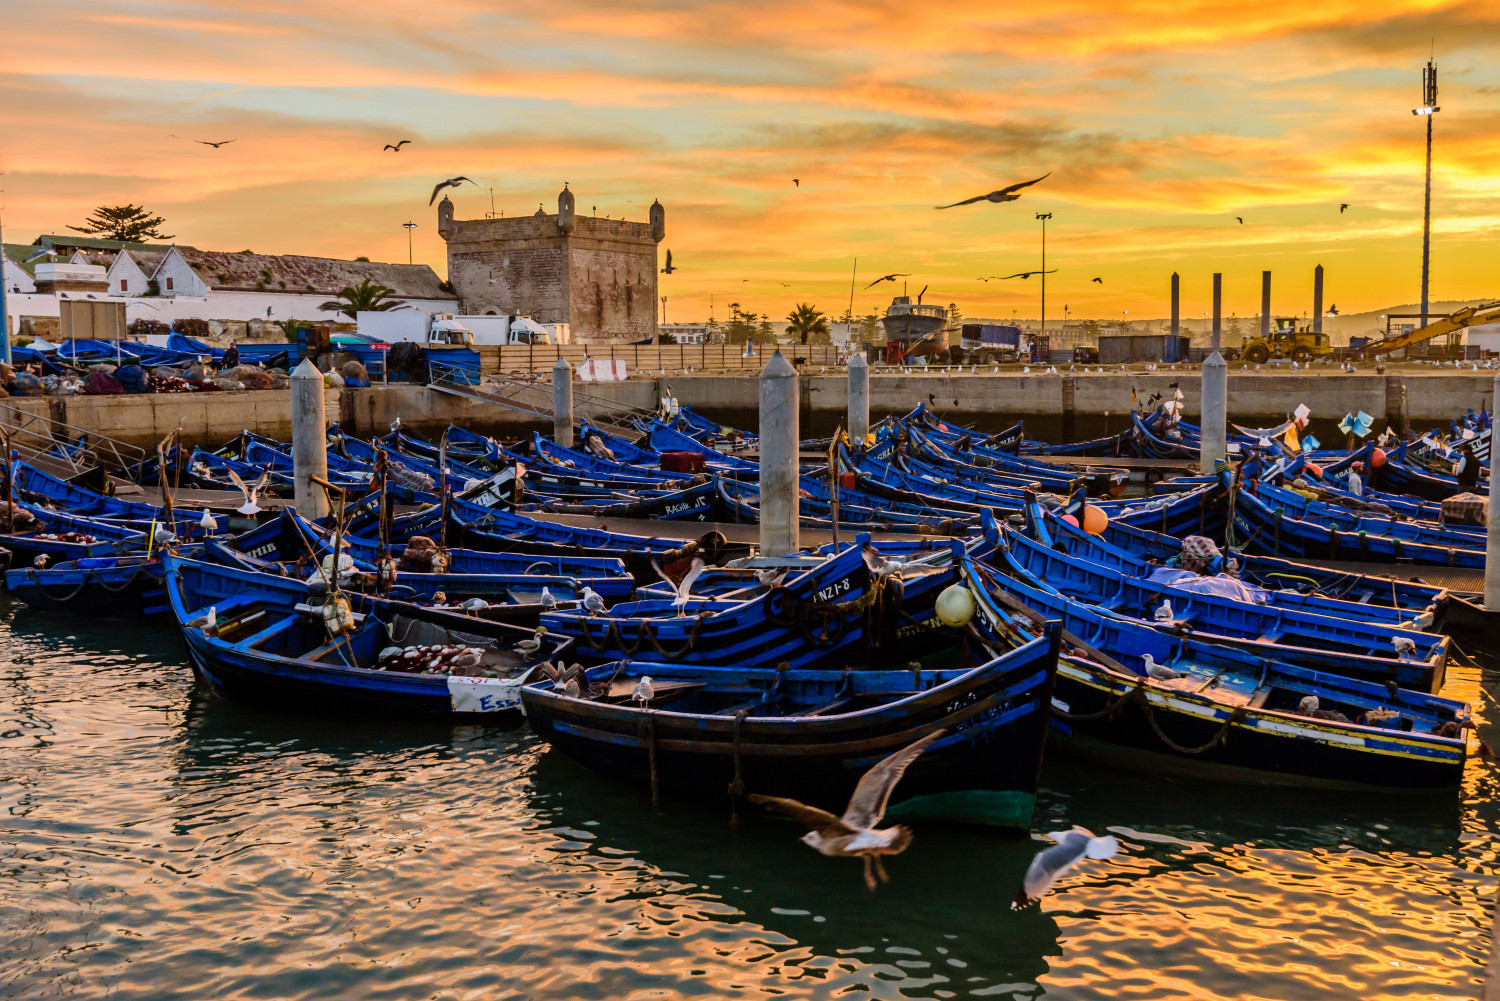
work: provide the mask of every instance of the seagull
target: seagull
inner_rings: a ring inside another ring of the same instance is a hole
[[[1102,277],[1094,277],[1090,282],[1095,283],[1103,284]]]
[[[870,891],[876,889],[876,875],[889,882],[880,856],[900,854],[912,840],[911,830],[901,824],[880,830],[875,827],[882,820],[893,789],[911,764],[947,731],[939,729],[880,761],[861,777],[841,818],[792,799],[752,794],[748,798],[751,802],[803,822],[811,829],[801,840],[825,856],[863,857],[865,881]]]
[[[1339,209],[1341,214],[1342,214],[1350,207],[1349,203],[1340,203]]]
[[[158,546],[164,546],[174,544],[177,540],[175,535],[163,524],[158,524],[153,531],[153,541]]]
[[[576,678],[570,677],[562,684],[561,694],[570,698],[580,698],[582,693],[579,682]]]
[[[631,696],[632,701],[638,702],[643,709],[654,697],[655,693],[651,677],[647,675],[643,675],[633,690]]]
[[[1242,217],[1236,217],[1236,218],[1239,224],[1243,225],[1244,221]]]
[[[435,185],[429,201],[429,206],[433,203],[438,193],[445,187],[458,187],[462,182],[466,181],[477,186],[477,182],[474,182],[465,176],[460,176],[448,179]]]
[[[187,628],[191,628],[200,629],[206,631],[212,629],[216,626],[216,606],[210,606],[204,615],[190,621],[186,624]]]
[[[771,588],[779,585],[785,577],[787,572],[785,568],[768,568],[755,571],[756,579],[761,586]]]
[[[460,607],[465,611],[474,612],[482,611],[489,608],[490,604],[485,600],[479,597],[475,597],[463,602]]]
[[[866,290],[877,284],[888,281],[894,282],[897,278],[908,277],[911,275],[909,274],[889,274],[876,279],[866,286]]]
[[[212,533],[216,526],[216,522],[213,516],[209,510],[205,508],[199,521],[200,526],[206,533]]]
[[[664,274],[673,274],[677,269],[672,262],[672,253],[670,249],[668,249],[666,255],[666,264],[660,271]]]
[[[540,598],[540,604],[544,611],[550,611],[555,609],[557,604],[556,598],[550,592],[546,586],[544,586]]]
[[[257,502],[259,494],[269,481],[270,477],[269,469],[264,470],[253,487],[248,487],[234,469],[228,469],[228,475],[231,481],[242,493],[245,503],[236,509],[239,514],[252,515],[259,513],[262,509]]]
[[[1021,889],[1012,903],[1012,909],[1018,910],[1037,902],[1047,893],[1058,879],[1082,859],[1105,859],[1114,857],[1119,851],[1119,842],[1114,836],[1096,837],[1085,828],[1074,826],[1070,831],[1049,833],[1047,837],[1057,843],[1037,854],[1023,878]]]
[[[800,187],[800,179],[796,178],[792,178],[795,187]]]
[[[863,558],[868,570],[873,574],[877,576],[899,575],[904,568],[904,564],[897,560],[884,557],[872,546],[866,545],[863,550]]]
[[[517,643],[514,648],[517,652],[528,658],[534,657],[541,649],[543,644],[543,638],[546,632],[545,627],[539,626],[532,636]]]
[[[692,585],[705,569],[705,561],[700,558],[694,558],[689,569],[683,576],[680,582],[673,582],[671,578],[666,575],[657,561],[652,561],[652,568],[661,579],[673,587],[675,593],[673,604],[677,609],[679,615],[685,615],[685,607],[691,596],[690,590]]]
[[[57,255],[57,251],[49,247],[43,247],[38,249],[25,258],[23,263],[31,263],[45,256],[53,260]]]
[[[995,203],[1009,202],[1020,198],[1020,190],[1035,184],[1050,176],[1050,171],[1040,177],[1030,181],[1016,183],[1004,188],[948,205],[934,207],[938,209],[943,209],[967,205],[986,200]]]
[[[1172,605],[1169,599],[1164,599],[1161,605],[1154,610],[1153,616],[1155,621],[1160,622],[1168,622],[1172,621],[1173,615],[1173,610]]]
[[[384,146],[384,150],[400,151],[402,146],[413,141],[409,139],[403,139],[394,144],[387,144]]]
[[[1014,278],[1018,278],[1027,279],[1033,275],[1038,274],[1045,274],[1056,273],[1057,269],[1052,269],[1045,271],[1032,271],[1014,274],[1009,276],[1005,276],[999,280],[1008,280]]]
[[[45,569],[51,558],[47,553],[41,553],[33,560],[33,566],[37,569]]]
[[[590,587],[585,586],[582,595],[582,603],[585,610],[590,614],[598,614],[605,611],[605,605],[601,596]]]
[[[1142,656],[1143,664],[1146,675],[1157,680],[1170,680],[1188,676],[1185,672],[1179,672],[1164,665],[1157,664],[1151,654],[1147,653]]]
[[[237,141],[236,139],[233,139],[224,141],[214,142],[208,141],[196,140],[194,141],[200,144],[209,145],[216,149],[224,145]]]

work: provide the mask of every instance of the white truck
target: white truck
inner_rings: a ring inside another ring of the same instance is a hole
[[[541,325],[524,316],[484,315],[464,316],[407,309],[385,311],[359,311],[356,318],[359,335],[387,343],[414,342],[429,346],[509,346],[559,343],[558,334],[565,335],[566,325]]]

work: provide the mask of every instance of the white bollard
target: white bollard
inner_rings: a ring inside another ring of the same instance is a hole
[[[573,405],[572,366],[565,358],[559,357],[552,370],[554,391],[553,398],[554,441],[561,446],[571,448],[573,444]]]
[[[297,513],[310,521],[329,514],[328,498],[323,487],[313,482],[309,477],[316,476],[326,480],[328,472],[324,377],[310,359],[305,358],[289,376],[290,386],[294,472],[294,502]]]
[[[759,375],[759,429],[760,555],[764,557],[783,557],[799,552],[800,505],[799,500],[799,376],[778,348]]]
[[[847,427],[851,442],[857,445],[862,444],[869,430],[869,366],[862,352],[851,356],[847,365],[848,389],[847,393],[848,401]]]
[[[1495,474],[1497,453],[1492,446],[1491,459],[1490,496],[1488,502],[1484,600],[1485,607],[1492,611],[1500,610],[1500,505],[1497,501],[1497,484],[1500,480]],[[1500,392],[1500,375],[1497,375],[1493,388],[1494,392]],[[1470,457],[1469,461],[1478,461]],[[1498,398],[1492,395],[1491,400]]]
[[[1208,476],[1214,472],[1216,463],[1227,458],[1227,365],[1219,351],[1213,351],[1203,364],[1201,379],[1201,428],[1200,473]]]

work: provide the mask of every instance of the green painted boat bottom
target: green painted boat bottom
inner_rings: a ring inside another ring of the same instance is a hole
[[[1029,830],[1034,812],[1035,794],[1016,791],[967,790],[946,792],[915,797],[887,807],[885,819],[892,822],[909,821],[970,824]]]

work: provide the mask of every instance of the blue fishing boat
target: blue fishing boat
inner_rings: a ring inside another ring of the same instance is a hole
[[[160,556],[143,554],[84,558],[51,564],[44,568],[21,566],[6,571],[5,586],[10,595],[34,608],[85,615],[92,618],[133,619],[167,614],[170,608],[162,583]]]

